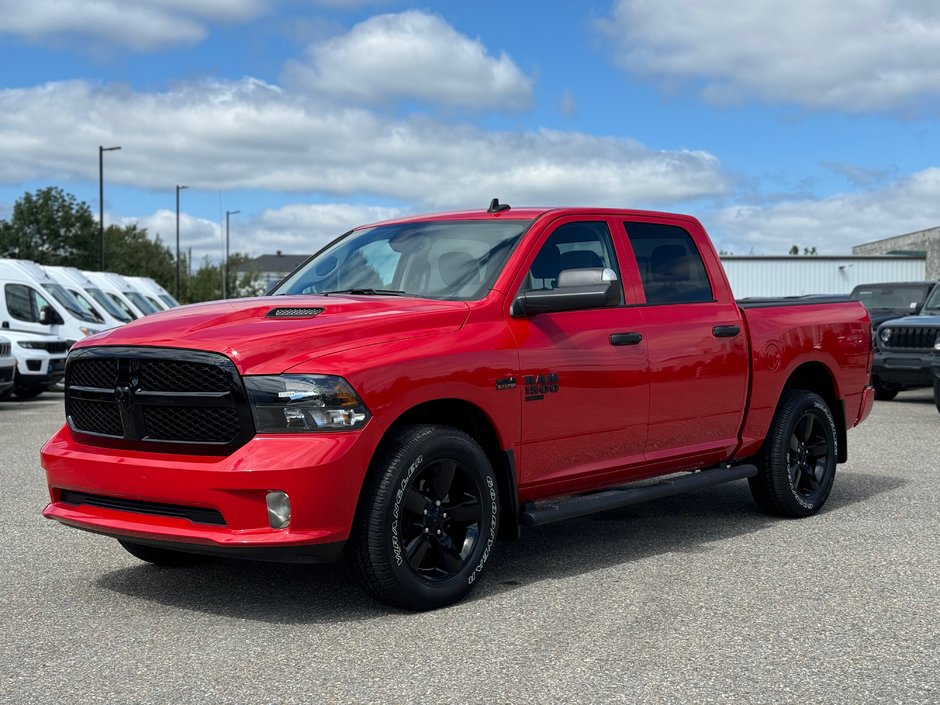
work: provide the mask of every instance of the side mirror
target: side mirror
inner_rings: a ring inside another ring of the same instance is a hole
[[[513,302],[510,312],[513,317],[522,317],[545,313],[606,307],[619,303],[619,290],[616,273],[608,268],[585,268],[564,270],[559,274],[556,288],[545,291],[522,291]]]
[[[65,322],[59,313],[49,305],[41,307],[39,314],[39,323],[42,325],[60,325]]]

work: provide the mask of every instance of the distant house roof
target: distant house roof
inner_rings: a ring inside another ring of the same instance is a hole
[[[266,254],[244,263],[239,266],[237,271],[241,273],[252,271],[263,273],[286,275],[292,271],[306,260],[310,255],[302,255],[284,254],[279,251],[275,254]]]

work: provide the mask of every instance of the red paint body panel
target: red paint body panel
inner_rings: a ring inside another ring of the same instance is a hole
[[[115,536],[219,547],[271,547],[333,543],[347,539],[367,469],[384,435],[406,412],[431,401],[454,400],[474,407],[490,425],[500,448],[513,452],[519,501],[536,500],[753,456],[761,446],[784,388],[801,365],[814,365],[828,377],[849,429],[865,419],[873,403],[867,368],[871,347],[868,315],[859,303],[819,304],[740,309],[734,301],[718,257],[698,221],[688,216],[612,209],[514,209],[501,214],[461,213],[418,217],[412,220],[530,219],[532,223],[488,293],[481,301],[440,301],[403,297],[330,295],[264,297],[187,306],[146,317],[110,332],[80,341],[74,349],[92,346],[153,346],[217,352],[231,358],[241,375],[324,374],[345,377],[373,415],[362,430],[347,433],[258,435],[226,457],[119,450],[83,444],[64,426],[41,450],[52,501],[43,514],[66,524]],[[616,251],[625,301],[620,307],[513,317],[509,308],[540,247],[560,223],[580,220],[606,222]],[[648,306],[627,231],[633,221],[677,225],[689,232],[705,263],[715,298],[711,302]],[[226,526],[197,525],[185,520],[60,503],[61,489],[128,499],[216,509],[225,517]],[[289,530],[270,529],[264,497],[272,489],[289,493],[293,511]],[[275,307],[323,307],[316,317],[288,320],[265,317]],[[556,388],[544,380],[543,394],[531,395],[525,377],[557,374]],[[611,334],[640,333],[643,341],[633,346],[611,346]],[[713,326],[740,326],[737,337],[714,337]],[[516,379],[516,387],[497,389],[497,380]]]

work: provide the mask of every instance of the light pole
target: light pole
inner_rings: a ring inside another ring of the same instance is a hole
[[[223,280],[223,299],[227,298],[229,267],[229,242],[230,220],[230,216],[236,214],[240,213],[240,210],[227,211],[226,212],[226,231],[225,254],[225,258],[223,268],[224,275]]]
[[[176,299],[180,301],[180,191],[189,188],[185,185],[176,185]]]
[[[103,168],[103,152],[110,151],[120,150],[121,146],[107,147],[99,146],[99,199],[100,213],[99,220],[100,242],[100,270],[104,272],[104,221]]]

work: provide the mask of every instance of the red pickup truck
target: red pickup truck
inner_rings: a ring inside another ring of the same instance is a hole
[[[326,246],[264,297],[198,304],[156,314],[76,343],[67,360],[65,402],[67,422],[41,450],[52,500],[43,515],[68,525],[114,537],[134,556],[161,565],[184,565],[206,554],[275,560],[324,561],[344,553],[369,592],[380,600],[411,610],[450,604],[464,596],[480,577],[498,538],[517,538],[521,526],[532,526],[746,477],[758,506],[773,514],[798,518],[818,511],[831,491],[837,464],[846,460],[846,430],[866,419],[872,404],[870,319],[861,303],[818,299],[735,302],[715,251],[697,219],[645,211],[579,208],[513,209],[494,200],[488,210],[413,217],[357,228]]]

